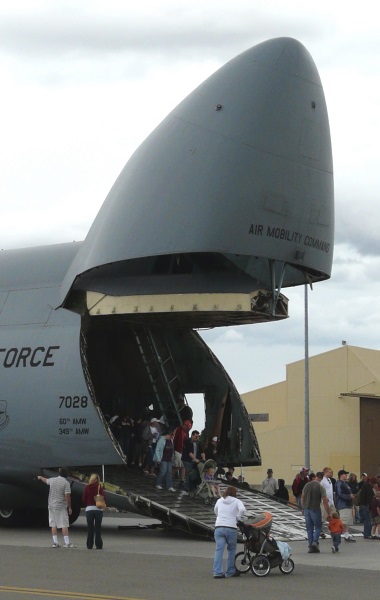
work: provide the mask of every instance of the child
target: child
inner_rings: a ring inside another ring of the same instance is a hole
[[[329,521],[328,522],[328,527],[330,532],[332,536],[333,544],[332,549],[332,553],[339,552],[339,546],[341,543],[341,535],[343,532],[343,524],[337,512],[333,512]]]
[[[204,480],[208,482],[209,482],[209,486],[212,493],[214,497],[221,496],[219,484],[215,481],[215,469],[212,467],[208,467],[204,475]]]

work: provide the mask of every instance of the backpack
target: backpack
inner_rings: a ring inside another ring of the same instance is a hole
[[[300,477],[297,476],[294,480],[292,485],[292,489],[294,496],[296,496],[300,495],[299,486],[300,481],[301,481]]]

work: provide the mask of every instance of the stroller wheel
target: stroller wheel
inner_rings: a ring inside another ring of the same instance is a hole
[[[291,558],[287,558],[289,559],[284,560],[279,566],[280,571],[284,574],[289,574],[294,570],[294,566],[295,566],[293,561]]]
[[[242,552],[237,553],[235,557],[235,567],[238,572],[243,573],[247,573],[250,569],[250,563],[251,557],[249,553],[250,552],[246,552],[242,551]]]
[[[267,575],[270,571],[271,567],[268,557],[262,554],[256,554],[251,560],[250,567],[254,575],[258,577],[263,577]]]

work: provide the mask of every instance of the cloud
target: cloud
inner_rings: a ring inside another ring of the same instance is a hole
[[[238,53],[266,39],[281,36],[296,37],[308,48],[319,69],[327,100],[333,147],[336,212],[336,241],[332,279],[315,285],[308,295],[310,355],[333,348],[346,339],[350,344],[379,348],[376,332],[379,327],[378,311],[380,239],[377,232],[379,180],[378,156],[380,87],[380,58],[377,20],[371,17],[378,5],[371,0],[362,7],[351,1],[341,4],[323,0],[317,6],[302,1],[254,0],[190,2],[182,0],[141,0],[137,3],[120,0],[14,0],[0,4],[0,76],[3,83],[0,110],[2,176],[0,180],[0,246],[5,248],[79,240],[84,238],[97,212],[122,167],[141,142],[175,105],[215,70]],[[285,321],[201,332],[242,392],[285,378],[285,365],[304,356],[304,287],[282,290],[289,299],[289,318]]]

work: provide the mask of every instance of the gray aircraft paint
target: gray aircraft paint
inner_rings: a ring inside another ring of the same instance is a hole
[[[309,53],[299,42],[288,38],[280,38],[262,43],[241,54],[221,68],[178,105],[137,150],[126,165],[107,197],[64,281],[62,292],[63,299],[77,275],[104,264],[150,256],[191,252],[211,252],[252,257],[245,269],[254,278],[258,264],[271,258],[299,268],[287,270],[283,286],[305,283],[305,270],[315,280],[330,277],[333,254],[333,174],[330,135],[325,99],[317,69]]]
[[[265,42],[236,57],[197,88],[165,119],[132,156],[112,188],[84,242],[0,252],[0,361],[1,381],[0,404],[0,450],[3,460],[0,469],[0,507],[20,507],[44,506],[44,495],[32,477],[43,468],[123,464],[123,455],[105,420],[105,412],[116,405],[127,411],[151,404],[152,388],[136,344],[136,335],[152,335],[169,349],[178,377],[176,392],[204,393],[207,432],[220,426],[223,463],[260,465],[261,457],[252,424],[236,388],[223,367],[194,329],[200,326],[196,309],[186,314],[118,314],[116,310],[90,317],[87,292],[95,292],[116,298],[133,296],[249,293],[263,290],[276,306],[281,288],[330,278],[333,252],[333,184],[331,147],[327,111],[318,72],[307,50],[294,39],[281,38]],[[216,326],[239,322],[260,322],[288,316],[256,307],[243,319],[238,312],[207,317]]]

